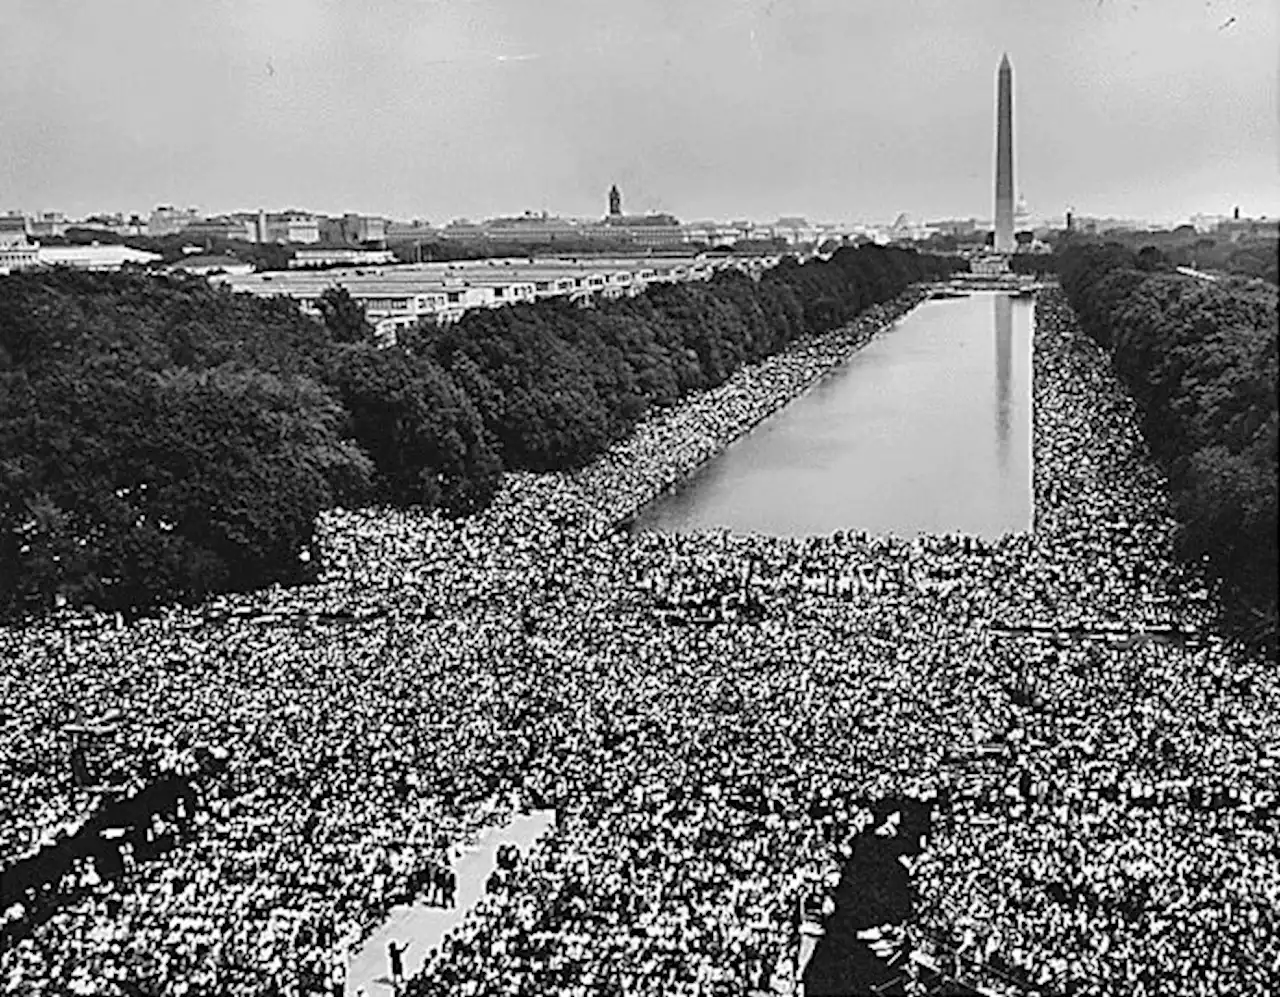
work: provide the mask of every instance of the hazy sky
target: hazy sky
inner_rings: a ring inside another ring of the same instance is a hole
[[[906,210],[919,219],[992,213],[995,71],[1006,49],[1014,68],[1016,186],[1035,215],[1076,212],[1178,220],[1198,211],[1280,215],[1279,3],[1267,0],[371,0],[0,0],[0,209],[145,212],[158,202],[197,206],[207,211],[295,206],[324,211],[354,210],[441,221],[534,209],[574,215],[601,215],[610,182],[621,185],[627,211],[664,209],[684,218],[886,219]]]

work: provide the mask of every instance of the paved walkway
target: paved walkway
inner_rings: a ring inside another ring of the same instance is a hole
[[[496,866],[496,853],[500,845],[513,842],[524,855],[534,842],[554,824],[554,811],[544,810],[516,817],[506,825],[486,830],[475,843],[465,848],[455,864],[458,880],[457,907],[446,908],[417,904],[394,907],[388,918],[365,942],[348,967],[346,994],[350,997],[363,993],[364,997],[389,997],[393,993],[387,950],[388,941],[409,945],[403,956],[405,979],[411,978],[421,969],[428,955],[479,901],[484,894],[486,881]]]
[[[1175,268],[1176,271],[1182,274],[1198,278],[1205,281],[1214,282],[1218,280],[1217,276],[1190,267],[1180,266]]]

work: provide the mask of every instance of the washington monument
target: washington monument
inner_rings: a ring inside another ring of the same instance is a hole
[[[1006,53],[1002,58],[998,72],[997,115],[997,145],[995,191],[994,250],[1000,253],[1010,253],[1014,252],[1013,163],[1012,116],[1012,70]]]

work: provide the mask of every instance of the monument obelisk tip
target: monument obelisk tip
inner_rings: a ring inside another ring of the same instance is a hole
[[[997,145],[995,191],[995,209],[993,245],[996,252],[1004,254],[1012,253],[1015,247],[1014,228],[1014,205],[1013,141],[1012,120],[1012,73],[1007,54],[1002,58],[997,79]]]

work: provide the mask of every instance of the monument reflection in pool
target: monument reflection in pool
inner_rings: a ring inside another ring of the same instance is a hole
[[[1001,468],[1007,467],[1010,455],[1011,431],[1013,418],[1012,379],[1013,350],[1012,327],[1012,300],[1007,294],[993,294],[993,303],[996,359],[995,379],[996,387],[996,433],[997,455]]]
[[[995,292],[924,303],[805,393],[709,462],[677,491],[657,499],[638,516],[636,529],[678,533],[723,528],[736,533],[819,535],[847,529],[908,536],[924,533],[963,532],[990,537],[1031,528],[1031,356],[1033,324],[1031,302]]]

